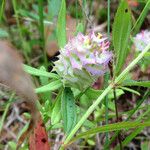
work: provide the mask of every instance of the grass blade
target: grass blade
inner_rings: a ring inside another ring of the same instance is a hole
[[[150,0],[148,0],[144,8],[139,17],[134,25],[132,29],[132,32],[133,30],[135,35],[138,31],[139,31],[142,24],[147,14],[150,9]]]

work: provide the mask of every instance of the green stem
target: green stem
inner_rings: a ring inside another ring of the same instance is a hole
[[[119,122],[119,118],[118,111],[117,102],[116,89],[114,86],[113,90],[114,98],[115,106],[116,120],[117,124]],[[120,146],[120,150],[123,150],[121,136],[121,132],[117,134],[119,135],[116,137],[118,137],[118,141]]]
[[[3,3],[1,4],[0,17],[0,23],[2,20],[3,14],[4,12],[5,0],[4,0],[0,3]]]
[[[107,0],[107,35],[110,40],[110,0]],[[107,126],[108,122],[108,112],[109,114],[108,105],[108,97],[106,94],[105,101],[105,123]],[[110,79],[110,75],[109,74],[105,74],[104,79],[104,87],[105,89],[107,85],[108,87],[108,80]],[[105,143],[106,145],[109,141],[109,134],[110,133],[106,132],[106,138]]]
[[[22,28],[20,24],[18,13],[17,3],[16,0],[12,0],[13,6],[13,7],[15,14],[17,25],[19,33],[19,35],[21,42],[22,45],[25,50],[23,52],[25,58],[28,64],[30,64],[29,57],[28,59],[27,49],[25,45],[27,44],[24,42],[24,40],[22,32]]]
[[[108,0],[107,4],[108,2],[107,6],[108,4],[107,13],[107,33],[109,40],[110,38],[110,0]]]
[[[109,112],[108,107],[108,96],[107,94],[104,100],[105,100],[105,124],[108,125],[108,116]],[[104,79],[104,90],[108,85],[108,81],[110,78],[109,74],[107,74],[109,73],[105,74]],[[106,145],[109,141],[109,134],[110,133],[106,132],[106,139],[105,143]]]
[[[121,74],[115,79],[114,84],[110,84],[98,98],[89,108],[86,112],[82,117],[80,120],[73,129],[70,133],[65,140],[63,145],[62,146],[68,145],[67,144],[78,130],[86,120],[99,104],[99,103],[103,102],[102,101],[105,97],[110,91],[111,90],[112,90],[115,85],[115,84],[119,84],[125,77],[132,68],[137,64],[139,60],[143,58],[145,53],[148,52],[149,48],[150,49],[150,44],[148,45],[147,45],[145,49],[138,55],[138,57],[133,60]]]

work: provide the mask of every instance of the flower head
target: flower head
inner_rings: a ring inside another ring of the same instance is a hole
[[[99,76],[103,75],[107,70],[108,68],[108,64],[112,57],[112,52],[108,51],[109,45],[109,41],[104,37],[101,34],[95,35],[95,33],[93,32],[89,34],[84,36],[82,33],[78,33],[78,34],[75,38],[71,39],[68,43],[64,48],[60,50],[60,55],[58,56],[59,60],[55,62],[54,70],[62,77],[62,80],[65,86],[69,86],[77,88],[81,90],[85,89],[91,85],[97,80]]]
[[[144,48],[150,43],[150,31],[146,30],[141,31],[143,32],[137,34],[134,38],[134,43],[137,51],[141,51],[145,49]]]

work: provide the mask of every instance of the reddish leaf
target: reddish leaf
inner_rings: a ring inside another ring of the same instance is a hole
[[[34,133],[30,136],[29,143],[29,149],[32,150],[50,150],[50,146],[48,142],[48,136],[46,131],[45,128],[44,124],[41,118],[40,119],[37,124],[36,128],[34,129]]]
[[[128,4],[132,7],[137,7],[139,4],[137,0],[128,0]]]

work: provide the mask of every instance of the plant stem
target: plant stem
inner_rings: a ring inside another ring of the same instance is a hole
[[[116,88],[114,86],[113,91],[114,96],[115,108],[116,118],[116,122],[119,122],[119,117],[118,112],[117,101],[116,92]],[[121,137],[121,133],[118,133],[118,137],[117,135],[120,147],[120,150],[123,150]]]
[[[2,19],[4,11],[5,4],[5,0],[3,0],[1,3],[0,16],[0,21],[1,23]]]
[[[107,0],[107,35],[110,40],[110,0]],[[107,126],[108,122],[108,112],[109,114],[108,105],[108,97],[106,94],[105,101],[105,123]],[[105,74],[104,79],[104,87],[105,89],[108,85],[108,81],[110,77],[110,75],[109,74]],[[109,140],[109,134],[110,133],[106,132],[106,139],[105,144],[108,144]]]
[[[105,124],[108,125],[108,112],[109,114],[108,105],[108,97],[106,94],[105,101]],[[108,75],[110,74],[105,74],[104,79],[104,87],[105,89],[108,85],[108,81],[110,76]],[[106,132],[106,139],[105,144],[108,144],[109,140],[109,134],[110,133]]]
[[[143,58],[146,52],[148,52],[148,51],[150,48],[150,44],[148,44],[144,50],[137,56],[138,57],[134,59],[121,74],[115,79],[114,84],[111,83],[103,92],[97,99],[89,108],[85,113],[80,120],[73,129],[70,133],[66,138],[63,145],[61,146],[65,146],[71,139],[78,130],[86,120],[99,104],[99,103],[103,102],[102,101],[105,97],[110,91],[111,90],[112,90],[114,86],[118,84],[122,81],[123,81],[123,80],[131,69],[137,64],[139,60]]]
[[[110,0],[108,0],[107,5],[107,35],[110,40]]]

